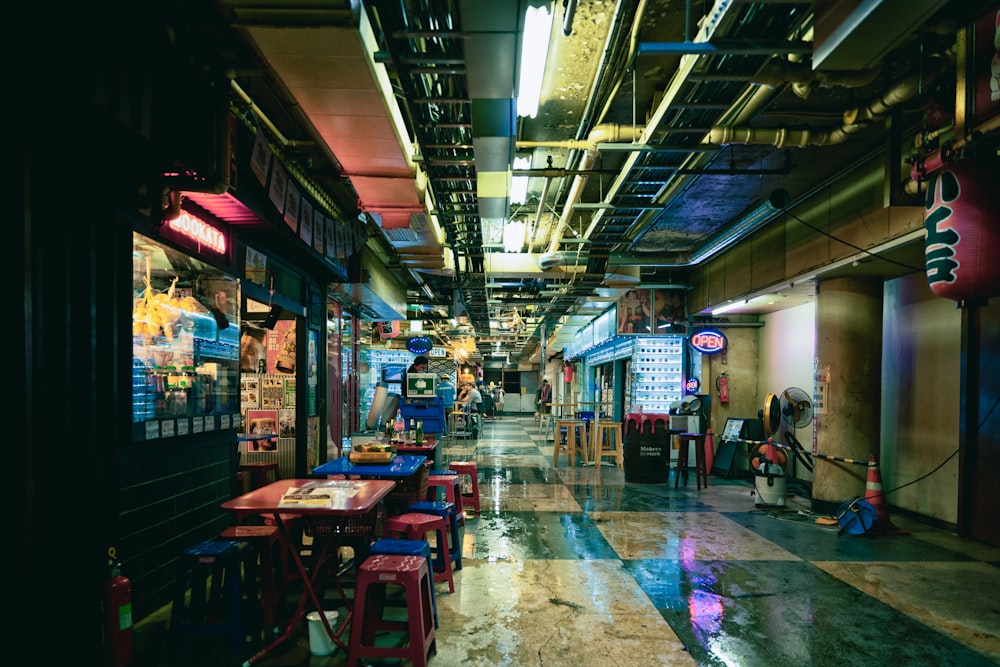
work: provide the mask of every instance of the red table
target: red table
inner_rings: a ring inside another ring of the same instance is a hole
[[[318,483],[316,479],[286,479],[277,481],[223,503],[222,508],[240,517],[271,513],[279,530],[279,538],[284,548],[288,550],[301,576],[304,588],[303,594],[284,634],[246,661],[243,665],[250,665],[290,638],[299,622],[305,617],[307,601],[311,600],[332,640],[346,653],[349,647],[339,639],[350,620],[351,605],[338,581],[338,587],[347,609],[346,617],[336,632],[329,624],[323,611],[323,604],[314,587],[317,573],[335,541],[336,536],[332,534],[322,541],[319,551],[319,556],[314,562],[318,564],[313,573],[308,572],[292,542],[281,514],[290,514],[330,519],[356,517],[373,511],[395,486],[395,482],[391,480],[331,480],[327,482],[334,490],[334,496],[328,503],[321,506],[293,505],[284,505],[280,503],[282,497],[289,488]]]

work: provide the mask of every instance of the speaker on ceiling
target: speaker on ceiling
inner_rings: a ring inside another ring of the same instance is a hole
[[[277,322],[282,311],[282,307],[277,304],[272,304],[263,324],[264,328],[268,330],[272,330]]]

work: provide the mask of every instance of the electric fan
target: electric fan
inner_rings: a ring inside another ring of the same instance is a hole
[[[781,418],[785,425],[784,434],[784,440],[793,450],[797,459],[811,472],[813,468],[811,458],[807,456],[803,447],[795,435],[795,429],[807,426],[811,421],[813,414],[813,410],[811,398],[803,389],[796,387],[789,387],[782,392],[779,409]]]

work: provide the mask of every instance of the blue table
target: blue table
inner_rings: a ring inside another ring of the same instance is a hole
[[[341,475],[358,477],[368,479],[388,479],[396,481],[396,486],[384,501],[389,516],[405,513],[410,504],[426,498],[429,468],[424,464],[428,457],[421,455],[404,455],[395,456],[389,464],[354,464],[345,456],[323,464],[313,469],[315,475]]]
[[[327,462],[313,469],[313,475],[339,475],[356,476],[370,478],[398,478],[409,477],[418,471],[428,458],[422,455],[404,455],[395,456],[388,464],[357,464],[350,462],[346,456]]]

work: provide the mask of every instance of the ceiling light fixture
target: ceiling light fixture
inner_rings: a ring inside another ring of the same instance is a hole
[[[518,115],[534,118],[537,112],[551,33],[552,15],[547,7],[530,7],[526,9],[522,41],[521,60],[517,101]]]
[[[510,193],[510,200],[511,204],[522,205],[526,202],[529,178],[526,176],[513,176],[512,179]],[[531,161],[530,157],[515,157],[513,164],[513,170],[528,169],[531,165]]]
[[[522,220],[511,220],[503,227],[503,243],[504,251],[512,253],[520,252],[524,244],[525,239],[526,223]]]
[[[719,307],[712,310],[712,315],[715,316],[734,310],[743,306],[747,304],[747,301],[739,300],[741,301],[737,301],[725,304]]]

